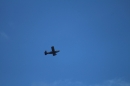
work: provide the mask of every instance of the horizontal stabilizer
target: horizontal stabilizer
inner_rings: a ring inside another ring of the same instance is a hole
[[[47,51],[45,51],[44,54],[47,55]]]

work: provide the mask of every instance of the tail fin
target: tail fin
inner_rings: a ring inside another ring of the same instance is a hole
[[[47,51],[45,51],[44,54],[47,55]]]

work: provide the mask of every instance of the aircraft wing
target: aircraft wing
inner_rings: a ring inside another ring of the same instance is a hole
[[[58,54],[53,54],[53,56],[57,55]]]
[[[51,48],[53,53],[55,50],[53,45]]]

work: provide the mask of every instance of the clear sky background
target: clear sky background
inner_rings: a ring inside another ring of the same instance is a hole
[[[0,0],[0,86],[130,86],[130,0]],[[44,53],[45,50],[49,51],[51,50],[51,46],[55,46],[55,49],[61,51],[55,56],[49,55],[45,56]]]

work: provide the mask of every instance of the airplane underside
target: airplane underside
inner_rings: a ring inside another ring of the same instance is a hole
[[[58,55],[55,53],[61,52],[59,50],[55,50],[53,45],[51,48],[51,51],[49,52],[45,51],[44,53],[45,55],[50,54],[54,55],[52,56]]]

